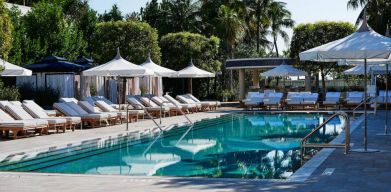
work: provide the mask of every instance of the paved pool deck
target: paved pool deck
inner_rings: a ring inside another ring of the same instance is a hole
[[[143,191],[154,192],[179,191],[183,192],[194,191],[298,191],[391,191],[391,136],[382,136],[376,135],[384,132],[384,111],[378,111],[377,115],[369,114],[368,125],[368,136],[369,148],[381,150],[380,152],[372,153],[356,153],[352,152],[347,155],[343,155],[343,149],[336,149],[331,154],[312,174],[307,180],[303,182],[260,180],[220,179],[192,178],[158,177],[107,176],[103,176],[56,174],[18,173],[0,173],[0,191],[125,191]],[[124,126],[114,126],[112,127],[100,128],[52,135],[0,142],[0,153],[12,152],[16,150],[42,147],[56,143],[64,143],[79,140],[83,138],[90,138],[124,132]],[[352,149],[362,148],[363,140],[363,125],[353,131],[351,137]],[[193,121],[205,118],[212,118],[227,112],[222,111],[209,113],[198,113],[189,116]],[[151,121],[144,121],[130,125],[131,130],[143,129],[154,126]],[[179,116],[164,119],[163,124],[167,125],[172,121],[185,122],[184,118]]]

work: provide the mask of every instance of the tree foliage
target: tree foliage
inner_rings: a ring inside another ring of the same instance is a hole
[[[75,58],[80,54],[84,52],[86,45],[85,41],[84,41],[82,32],[78,29],[76,24],[71,21],[67,21],[65,16],[62,11],[62,7],[57,4],[41,2],[34,5],[33,9],[23,18],[25,23],[26,31],[26,41],[27,41],[25,49],[27,49],[25,56],[28,60],[24,62],[31,63],[46,55],[50,54],[63,56],[67,58]]]
[[[97,63],[103,63],[108,61],[116,56],[117,47],[120,48],[122,57],[137,64],[142,63],[146,60],[149,53],[154,62],[160,63],[160,49],[158,45],[158,35],[156,30],[146,23],[133,20],[126,21],[112,21],[99,23],[93,36],[93,57]]]
[[[355,31],[355,27],[351,24],[347,22],[319,22],[307,24],[302,24],[295,27],[290,47],[290,57],[296,59],[299,67],[305,70],[309,73],[316,73],[320,72],[322,77],[322,87],[325,87],[324,77],[331,72],[338,72],[341,68],[335,63],[324,63],[320,64],[315,62],[299,62],[299,53],[304,51],[327,43],[347,36]]]
[[[209,38],[202,35],[186,32],[181,32],[177,33],[170,33],[162,37],[160,41],[160,46],[162,50],[162,65],[175,70],[180,70],[188,66],[192,58],[194,65],[204,70],[211,72],[216,72],[220,70],[221,62],[217,59],[220,39],[214,36]],[[213,88],[211,80],[203,79],[201,80],[194,80],[193,90],[195,95],[202,97],[205,97],[209,94],[213,94],[217,91]],[[172,88],[171,92],[177,93],[181,93],[183,89],[176,79],[166,80],[166,84],[170,84]]]
[[[8,58],[8,55],[12,47],[12,24],[9,15],[8,16],[8,11],[4,5],[3,0],[0,0],[0,57],[2,57],[6,59]]]
[[[363,8],[356,22],[356,26],[363,19],[364,15],[364,11],[366,11],[368,18],[368,22],[371,27],[376,31],[379,33],[384,35],[386,32],[387,26],[391,28],[391,1],[389,0],[349,0],[348,3],[348,8],[357,9],[361,7]]]
[[[106,12],[99,16],[99,20],[103,22],[116,21],[123,20],[122,12],[121,12],[116,4],[114,4],[109,12]]]

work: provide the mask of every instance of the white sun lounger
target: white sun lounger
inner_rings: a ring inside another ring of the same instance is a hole
[[[360,104],[364,99],[364,92],[347,92],[346,97],[346,106],[349,107],[354,107]]]
[[[25,100],[22,105],[23,109],[29,113],[32,117],[42,119],[58,119],[59,117],[54,117],[48,116],[48,114],[33,101],[29,100]],[[66,119],[66,123],[73,132],[74,130],[76,125],[79,125],[81,122],[81,118],[79,117],[60,117],[65,119]]]
[[[197,105],[195,104],[185,104],[181,103],[175,99],[173,98],[169,95],[164,95],[166,96],[160,96],[156,97],[158,102],[162,102],[168,105],[170,105],[170,103],[175,106],[180,108],[183,111],[187,113],[193,112],[192,113],[197,111]]]
[[[107,114],[109,119],[112,120],[110,121],[115,123],[119,122],[123,122],[121,121],[126,118],[126,115],[121,112],[104,112],[99,109],[99,108],[92,105],[89,102],[85,101],[78,101],[78,105],[82,108],[87,112],[91,114]]]
[[[102,111],[107,112],[119,112],[126,115],[126,111],[123,111],[121,112],[116,109],[110,105],[103,101],[95,101],[95,105],[101,109]],[[133,119],[135,119],[135,121],[138,121],[139,116],[143,118],[145,114],[143,110],[128,110],[128,117],[130,121]]]
[[[174,107],[165,106],[161,106],[157,104],[151,99],[144,97],[139,97],[140,101],[145,105],[143,106],[154,108],[161,108],[163,113],[168,113],[170,117],[172,114],[177,115],[178,111],[178,108]]]
[[[274,92],[266,94],[265,93],[264,101],[263,99],[264,105],[264,106],[269,108],[270,110],[272,106],[277,108],[281,107],[281,100],[283,96],[283,93],[277,92],[272,93]]]
[[[379,94],[377,98],[377,103],[380,104],[386,104],[386,92],[385,90],[381,90],[380,89]],[[388,102],[390,105],[391,101],[391,91],[388,91]]]
[[[204,111],[210,108],[210,107],[209,103],[206,103],[196,102],[189,98],[185,95],[177,95],[176,98],[177,99],[181,102],[187,104],[194,104],[198,106],[196,107],[202,111]]]
[[[126,105],[123,105],[115,104],[103,96],[94,96],[93,99],[94,97],[95,101],[103,101],[110,105],[116,109],[120,110],[119,109],[123,110],[121,109],[126,109]]]
[[[56,116],[57,113],[56,110],[46,110],[44,109],[40,106],[33,100],[24,100],[23,103],[28,103],[28,104],[36,109],[38,109],[44,112],[49,116]]]
[[[327,109],[328,106],[335,106],[337,108],[338,105],[340,104],[341,92],[327,92],[326,95],[325,100],[323,102],[323,106]]]
[[[162,111],[160,107],[148,107],[146,106],[134,96],[128,96],[127,98],[127,102],[131,104],[135,109],[140,109],[145,110],[153,116],[156,117],[160,117],[161,115],[165,115],[164,111]]]
[[[48,122],[44,120],[35,119],[31,120],[16,120],[13,118],[7,113],[0,109],[0,130],[3,134],[8,136],[11,131],[12,133],[12,139],[16,139],[22,136],[25,136],[26,133],[31,132],[35,133],[37,132],[41,134],[46,134],[48,131]]]
[[[5,106],[6,111],[17,120],[34,120],[35,118],[25,111],[22,106],[12,105],[14,104],[10,104]],[[60,129],[64,131],[62,132],[65,132],[67,120],[63,118],[56,118],[52,117],[54,118],[42,118],[36,119],[42,121],[43,124],[46,121],[49,126],[49,128],[54,128],[58,133]]]
[[[190,98],[195,101],[198,102],[207,102],[216,109],[221,106],[221,102],[217,101],[201,101],[193,95],[189,93],[185,95],[187,95]]]
[[[265,95],[264,93],[256,92],[248,92],[246,99],[242,100],[243,104],[244,104],[245,108],[249,108],[251,109],[255,107],[261,107],[262,103],[263,105],[263,100]]]
[[[72,102],[76,104],[78,103],[78,100],[74,98],[60,98],[60,102],[65,102],[63,103]]]
[[[90,123],[92,127],[95,127],[98,122],[100,127],[102,122],[103,122],[107,125],[109,124],[108,122],[108,118],[109,118],[107,114],[91,114],[82,109],[82,108],[73,102],[68,102],[66,103],[54,103],[54,108],[55,108],[65,115],[68,116],[73,116],[80,117],[82,121],[83,122]]]

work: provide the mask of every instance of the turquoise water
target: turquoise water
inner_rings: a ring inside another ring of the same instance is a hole
[[[149,138],[140,143],[130,142],[119,142],[115,145],[106,145],[95,147],[87,153],[68,152],[64,150],[58,158],[49,158],[47,154],[30,159],[26,159],[20,163],[0,162],[0,170],[25,171],[59,173],[132,175],[143,176],[177,176],[192,177],[196,176],[205,177],[278,179],[287,177],[300,167],[299,147],[301,139],[324,120],[329,115],[318,114],[231,114],[218,119],[202,121],[192,126],[179,127],[158,135],[157,139]],[[328,142],[341,132],[343,120],[336,118],[311,138],[311,142]]]

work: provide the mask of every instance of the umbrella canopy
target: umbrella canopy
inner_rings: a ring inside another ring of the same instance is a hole
[[[93,66],[93,62],[95,62],[91,59],[87,58],[83,56],[78,56],[76,60],[76,61],[73,62],[79,65],[85,66],[87,68],[92,68]]]
[[[0,59],[0,66],[4,67],[3,68],[3,71],[0,72],[0,76],[30,76],[32,75],[32,71],[12,64],[2,59]]]
[[[209,72],[198,68],[193,64],[192,60],[191,59],[189,66],[177,72],[176,77],[181,78],[202,78],[215,77],[215,74]]]
[[[85,71],[83,71],[83,75],[86,76],[111,76],[128,77],[132,77],[147,76],[154,75],[153,71],[147,69],[141,66],[139,66],[128,61],[122,58],[118,49],[116,57],[110,61],[106,63],[90,69]]]
[[[338,61],[338,59],[384,59],[391,60],[391,38],[386,37],[379,34],[372,30],[368,25],[366,20],[364,20],[360,28],[354,33],[346,37],[311,49],[300,53],[300,60],[327,61]]]
[[[346,75],[363,75],[365,70],[365,67],[361,65],[359,65],[344,71],[343,73]],[[385,74],[386,72],[386,67],[384,66],[374,65],[370,65],[369,68],[369,70],[367,70],[367,73],[380,74]],[[388,70],[391,71],[391,66],[388,66]]]
[[[175,75],[176,73],[176,71],[163,67],[157,64],[155,64],[151,59],[149,54],[148,57],[148,58],[143,64],[139,65],[150,70],[154,71],[155,75],[165,77],[171,77]]]
[[[261,76],[270,77],[279,77],[296,76],[304,76],[308,74],[306,72],[293,67],[294,66],[288,65],[284,62],[284,63],[274,68],[263,73],[261,73]]]
[[[88,66],[84,66],[80,65],[67,61],[67,59],[61,57],[53,56],[48,56],[43,58],[40,62],[32,64],[27,65],[24,67],[31,70],[34,72],[75,72],[77,73],[89,68]]]

